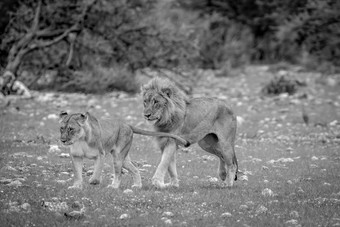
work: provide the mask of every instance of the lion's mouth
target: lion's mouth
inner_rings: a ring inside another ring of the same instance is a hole
[[[159,121],[159,118],[157,117],[149,117],[145,119],[148,120],[150,122],[155,122]]]
[[[62,144],[68,146],[68,145],[72,145],[74,143],[71,141],[62,141]]]

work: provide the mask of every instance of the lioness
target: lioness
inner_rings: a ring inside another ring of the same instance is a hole
[[[95,159],[95,163],[93,176],[89,180],[89,184],[99,184],[101,180],[101,174],[104,162],[105,151],[109,152],[113,155],[114,173],[115,177],[112,183],[109,187],[118,188],[121,181],[121,176],[122,166],[132,173],[133,177],[133,183],[132,187],[140,188],[142,185],[139,170],[132,164],[128,153],[132,143],[133,133],[152,136],[162,136],[171,137],[179,141],[184,144],[188,142],[175,135],[164,133],[145,131],[117,121],[110,121],[100,122],[92,115],[88,112],[84,114],[80,113],[69,114],[66,112],[61,112],[59,116],[60,120],[60,124],[61,142],[65,145],[69,145],[74,169],[74,185],[68,188],[82,188],[82,176],[83,158]]]
[[[216,98],[208,98],[206,97],[189,99],[180,89],[167,79],[154,78],[148,83],[142,87],[142,93],[144,104],[144,116],[148,121],[152,121],[154,125],[154,129],[159,132],[164,132],[176,134],[183,138],[192,144],[197,142],[200,147],[206,151],[217,156],[220,159],[218,171],[220,177],[222,181],[226,181],[226,186],[232,186],[237,177],[238,166],[234,148],[235,137],[237,125],[236,118],[231,109],[222,101]],[[159,188],[163,188],[169,186],[178,187],[179,184],[176,167],[176,151],[177,147],[176,143],[172,138],[156,138],[162,153],[161,160],[152,179],[153,185]],[[167,170],[170,176],[170,183],[164,185],[164,178]]]

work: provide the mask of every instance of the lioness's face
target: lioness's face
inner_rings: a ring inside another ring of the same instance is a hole
[[[143,95],[144,109],[144,117],[149,121],[155,121],[155,122],[159,121],[162,117],[163,111],[167,104],[168,104],[168,100],[165,98],[163,94],[154,93],[156,94],[151,93],[147,93]]]
[[[60,138],[61,142],[65,145],[71,145],[73,144],[81,138],[84,137],[85,133],[83,127],[82,128],[83,121],[82,116],[84,115],[77,114],[69,115],[66,113],[61,113],[60,116],[60,131],[61,135]]]

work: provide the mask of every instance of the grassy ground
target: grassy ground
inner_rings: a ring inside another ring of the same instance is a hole
[[[94,186],[85,182],[83,191],[66,190],[71,183],[72,171],[71,161],[67,154],[68,150],[58,143],[59,131],[56,116],[60,110],[83,111],[90,108],[95,115],[116,117],[143,128],[148,128],[141,115],[142,104],[139,96],[98,96],[75,94],[37,94],[34,100],[12,100],[11,105],[0,110],[0,220],[1,226],[163,226],[167,225],[186,226],[340,226],[340,104],[339,87],[329,87],[315,83],[316,75],[299,73],[299,77],[305,80],[308,86],[292,97],[261,97],[259,90],[272,74],[259,68],[253,68],[242,76],[234,78],[213,78],[208,76],[196,87],[195,95],[217,96],[228,101],[243,122],[239,127],[236,150],[241,172],[234,188],[223,188],[217,174],[218,160],[194,145],[189,150],[179,151],[177,165],[180,178],[180,188],[159,191],[152,187],[150,181],[160,157],[159,152],[154,145],[151,138],[136,135],[131,150],[131,155],[140,168],[143,180],[143,189],[130,191],[132,180],[129,174],[124,174],[120,191],[106,188],[110,182],[111,174],[109,157],[104,170],[102,184]],[[84,166],[85,180],[89,179],[92,164],[89,160]],[[305,125],[301,116],[302,106],[306,111],[309,119],[309,125]],[[84,212],[72,216],[71,211],[80,211],[83,207]],[[50,145],[57,145],[61,150],[50,150]]]

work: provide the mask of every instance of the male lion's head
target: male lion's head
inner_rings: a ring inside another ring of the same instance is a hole
[[[144,107],[144,116],[148,121],[152,121],[157,126],[161,126],[167,124],[172,123],[175,119],[180,118],[184,115],[186,104],[187,98],[185,94],[170,81],[166,79],[154,78],[148,83],[142,87],[142,91]]]
[[[77,141],[85,136],[84,125],[88,119],[88,115],[86,114],[79,113],[73,114],[69,114],[66,112],[62,111],[59,115],[60,129],[61,136],[60,137],[61,142],[65,145],[71,145]]]

